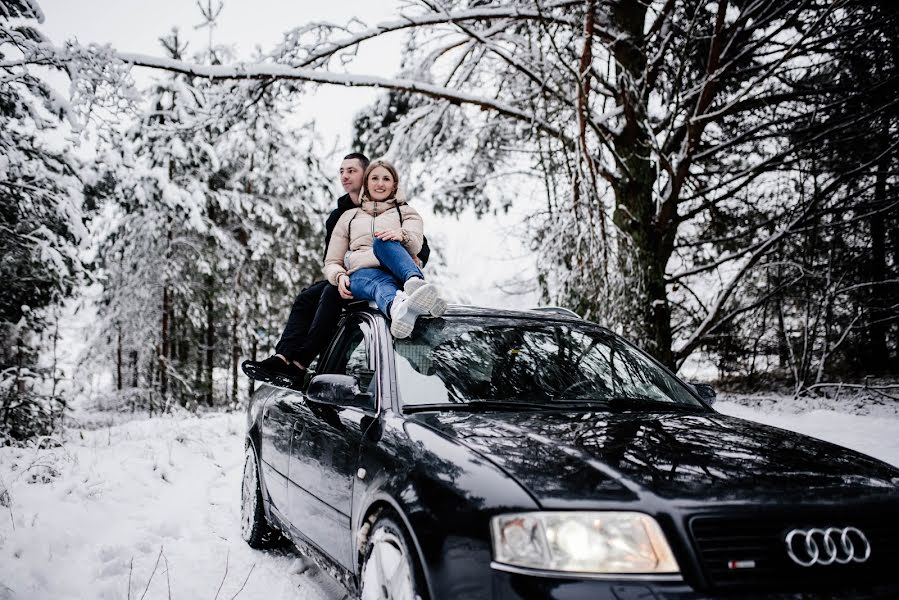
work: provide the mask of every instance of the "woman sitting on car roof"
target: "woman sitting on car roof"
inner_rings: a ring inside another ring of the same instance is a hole
[[[337,286],[342,297],[375,301],[380,311],[391,319],[391,333],[398,338],[409,338],[419,315],[427,314],[438,317],[445,312],[447,305],[436,285],[425,282],[422,272],[413,259],[421,249],[423,237],[423,222],[420,215],[408,204],[399,189],[399,176],[394,166],[385,160],[375,160],[369,165],[364,174],[360,206],[344,213],[335,227],[326,254],[324,272],[327,279]]]

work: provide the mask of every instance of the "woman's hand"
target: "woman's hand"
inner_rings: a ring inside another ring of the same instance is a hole
[[[375,237],[383,241],[398,241],[402,242],[404,238],[403,231],[402,229],[394,229],[375,233]]]
[[[341,297],[346,300],[352,300],[353,296],[350,290],[350,278],[347,274],[343,273],[338,276],[338,290]]]

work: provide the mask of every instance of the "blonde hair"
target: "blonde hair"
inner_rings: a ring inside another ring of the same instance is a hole
[[[394,180],[394,190],[387,200],[395,198],[398,200],[397,196],[399,188],[399,176],[395,167],[389,162],[383,159],[378,159],[371,162],[365,170],[363,177],[363,185],[362,198],[367,199],[371,199],[371,195],[368,188],[368,182],[369,176],[374,169],[378,167],[383,167],[390,173]]]

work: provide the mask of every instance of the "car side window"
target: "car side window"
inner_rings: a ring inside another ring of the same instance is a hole
[[[338,342],[326,362],[324,373],[350,375],[356,379],[362,392],[368,391],[373,381],[374,371],[374,364],[371,351],[372,335],[371,326],[360,318],[351,318],[345,324]]]
[[[364,338],[363,337],[351,352],[344,371],[348,374],[353,374],[365,369],[370,369],[369,352]]]

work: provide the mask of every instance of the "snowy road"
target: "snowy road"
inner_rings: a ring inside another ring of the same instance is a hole
[[[41,450],[0,448],[0,600],[14,599],[215,599],[248,598],[321,600],[342,598],[340,587],[315,569],[302,573],[304,563],[297,553],[252,551],[241,539],[239,529],[239,488],[242,464],[242,415],[211,415],[204,417],[146,419],[93,430],[69,430],[59,446]],[[899,419],[894,410],[868,415],[848,414],[822,409],[796,413],[772,411],[723,401],[717,407],[722,412],[809,434],[857,449],[899,466]]]

